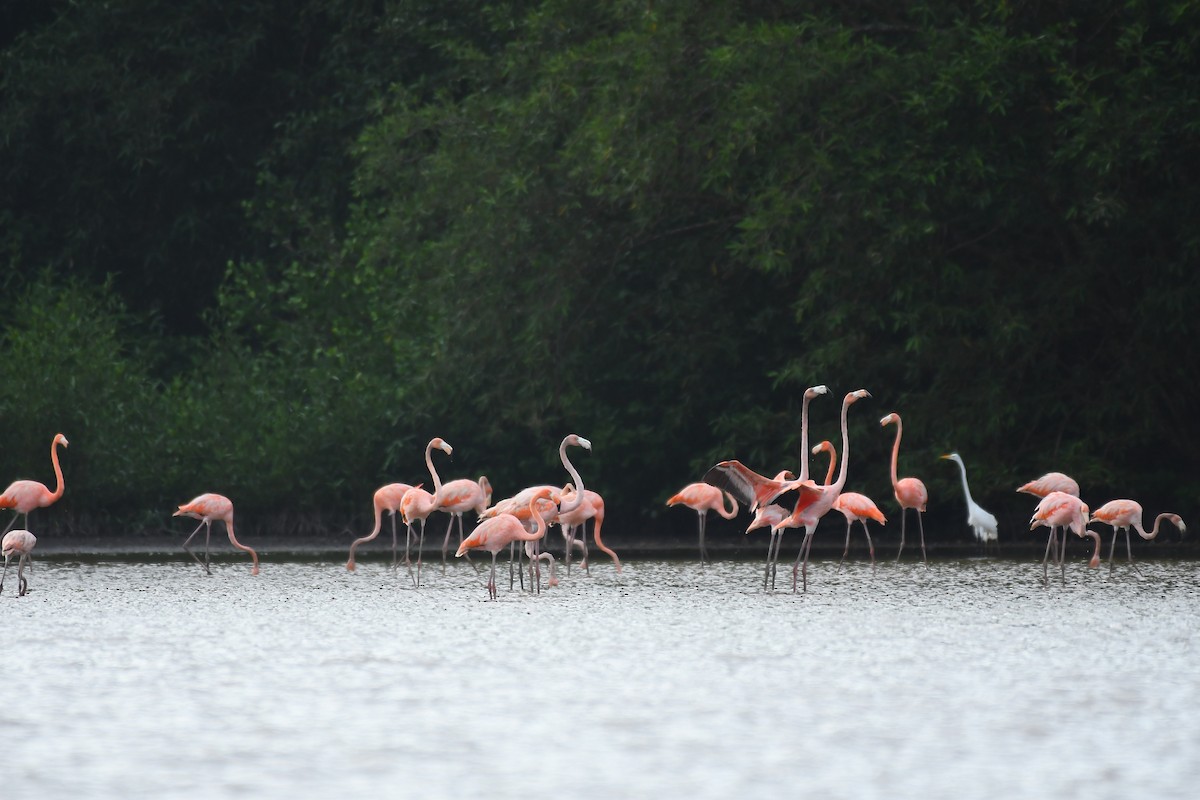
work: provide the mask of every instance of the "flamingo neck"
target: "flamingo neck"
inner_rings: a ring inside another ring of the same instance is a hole
[[[581,477],[567,456],[566,451],[567,442],[565,438],[559,447],[560,458],[567,471],[572,478],[576,490],[573,498],[559,507],[559,513],[568,513],[575,510],[583,502],[584,489],[584,485]]]
[[[437,508],[440,503],[441,498],[442,484],[439,476],[432,462],[432,449],[433,443],[432,441],[427,445],[425,459],[427,467],[432,477],[435,490],[432,497],[432,504],[433,508]]]
[[[902,421],[897,417],[896,422],[896,434],[893,446],[890,466],[891,472],[891,480],[894,488],[898,482],[898,455],[902,434]]]
[[[56,479],[56,489],[51,493],[50,498],[51,502],[57,501],[63,494],[65,488],[64,481],[57,450],[58,446],[57,438],[52,444],[51,453],[52,464]]]
[[[1099,534],[1095,533],[1094,531],[1086,530],[1084,535],[1091,537],[1094,541],[1094,546],[1093,553],[1089,561],[1089,567],[1094,569],[1099,567],[1100,559],[1100,555],[1101,540]]]
[[[848,410],[851,400],[846,398],[843,403],[841,417],[841,431],[842,437],[841,460],[841,465],[838,478],[832,488],[835,494],[840,494],[841,491],[847,478],[849,456],[848,433]],[[895,469],[895,458],[893,458],[893,473]]]
[[[719,514],[725,519],[732,519],[737,515],[739,508],[738,504],[735,498],[730,495],[726,492],[721,492],[719,496],[720,498],[720,504],[716,509]],[[728,497],[732,507],[730,511],[726,512],[725,507],[725,498]]]
[[[538,500],[543,498],[536,496],[529,502],[529,510],[532,518],[535,522],[535,527],[534,531],[528,533],[522,530],[517,537],[524,541],[533,541],[542,538],[545,534],[547,526],[545,520],[537,507]]]
[[[232,511],[225,520],[228,537],[232,545],[236,548],[249,553],[253,562],[251,574],[255,575],[259,574],[259,568],[258,557],[256,551],[249,547],[240,543],[236,538],[234,528]]]
[[[809,478],[808,423],[808,410],[810,399],[806,392],[802,402],[801,433],[801,440],[800,444],[801,458],[799,480],[803,481]]]
[[[830,448],[828,451],[830,455],[830,459],[825,480],[825,485],[827,486],[833,483],[833,477],[836,466],[838,460],[836,450]]]
[[[1170,518],[1170,514],[1166,513],[1161,513],[1156,518],[1152,529],[1148,532],[1144,530],[1144,527],[1139,520],[1135,523],[1134,527],[1142,538],[1146,540],[1152,540],[1156,538],[1158,534],[1160,525],[1164,518]]]

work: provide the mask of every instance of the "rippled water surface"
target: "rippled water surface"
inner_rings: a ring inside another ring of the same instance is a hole
[[[420,591],[378,562],[362,562],[356,575],[334,562],[267,563],[255,579],[242,561],[222,561],[210,577],[184,561],[79,563],[38,561],[27,597],[16,598],[14,569],[0,598],[4,699],[0,707],[0,795],[5,798],[454,796],[683,797],[819,796],[828,798],[1053,796],[1086,798],[1193,797],[1200,777],[1200,693],[1196,643],[1200,617],[1197,562],[1141,562],[1142,573],[1070,566],[1065,582],[1042,587],[1040,566],[1024,561],[971,560],[918,564],[851,565],[839,575],[828,561],[814,565],[808,594],[763,593],[758,563],[631,562],[619,575],[605,562],[538,596],[509,590],[504,566],[498,602],[487,602],[483,579],[464,563],[430,571]]]

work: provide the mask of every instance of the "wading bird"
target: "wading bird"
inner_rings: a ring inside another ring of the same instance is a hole
[[[551,495],[550,489],[544,486],[531,495],[527,507],[529,515],[535,522],[535,531],[529,534],[523,525],[513,514],[501,513],[482,521],[462,543],[456,553],[456,557],[462,557],[469,549],[482,549],[492,554],[492,567],[488,583],[489,599],[498,599],[495,580],[497,554],[514,542],[527,542],[540,539],[544,536],[547,526],[538,506],[539,501],[549,499]]]
[[[450,481],[443,485],[441,499],[437,510],[450,514],[450,523],[447,528],[442,547],[443,571],[445,566],[450,536],[456,521],[458,525],[460,543],[464,540],[463,515],[466,511],[474,510],[477,516],[481,515],[490,504],[493,490],[487,476],[480,476],[478,480],[458,479]]]
[[[350,547],[346,569],[353,572],[356,568],[355,552],[360,545],[373,540],[377,537],[381,529],[382,513],[387,512],[391,517],[393,539],[392,548],[392,568],[397,565],[397,538],[396,517],[400,510],[404,495],[410,490],[416,487],[403,483],[391,483],[378,488],[373,496],[374,518],[374,528],[368,535],[355,540]],[[405,564],[409,564],[408,550],[409,544],[406,536],[406,555]]]
[[[896,560],[899,561],[905,542],[905,528],[906,510],[912,509],[916,510],[921,542],[923,564],[927,564],[926,550],[923,529],[922,514],[927,510],[928,492],[922,481],[915,477],[898,478],[898,455],[902,434],[902,422],[899,415],[894,412],[880,419],[880,426],[896,424],[896,432],[891,459],[891,480],[895,497],[901,509],[901,540]]]
[[[965,466],[959,454],[956,452],[940,456],[940,458],[955,462],[959,468],[968,511],[967,523],[972,529],[978,541],[986,547],[989,542],[998,541],[998,526],[996,518],[973,501],[968,485]]]
[[[31,480],[17,480],[10,484],[0,496],[0,509],[14,509],[15,513],[3,533],[7,533],[13,527],[18,516],[24,515],[24,525],[28,529],[28,515],[33,509],[47,507],[61,498],[65,488],[65,484],[57,452],[57,446],[68,447],[68,439],[60,432],[53,438],[51,446],[51,459],[56,479],[56,489],[52,492],[44,484]]]
[[[705,544],[705,532],[707,515],[710,510],[715,511],[726,520],[733,519],[739,511],[738,503],[732,496],[713,485],[701,482],[688,484],[665,502],[669,507],[682,504],[695,511],[698,516],[700,562],[711,561],[706,553]],[[726,510],[724,499],[729,498],[730,508]]]
[[[1132,556],[1129,531],[1131,527],[1145,540],[1154,540],[1158,534],[1160,524],[1164,519],[1174,524],[1182,534],[1186,532],[1186,526],[1178,514],[1164,512],[1157,515],[1152,530],[1147,532],[1143,525],[1143,507],[1135,501],[1127,499],[1120,499],[1107,502],[1091,514],[1091,521],[1113,526],[1113,539],[1109,557],[1110,573],[1113,567],[1113,557],[1119,532],[1124,529],[1128,561],[1136,569]]]
[[[418,553],[416,577],[413,584],[419,588],[421,573],[424,529],[428,517],[438,509],[442,495],[442,483],[432,461],[432,449],[438,449],[451,456],[454,448],[439,437],[435,437],[427,443],[425,450],[425,462],[433,481],[434,493],[432,494],[418,487],[414,487],[404,494],[401,504],[401,514],[411,537],[411,529],[414,522],[419,521]]]
[[[1049,472],[1039,478],[1024,484],[1016,489],[1017,492],[1029,494],[1043,498],[1052,492],[1059,491],[1077,497],[1081,496],[1079,486],[1075,480],[1060,472]]]
[[[813,535],[821,518],[833,507],[845,484],[849,459],[848,424],[848,408],[858,400],[872,396],[866,389],[859,389],[845,395],[841,410],[842,458],[838,479],[832,484],[820,487],[815,497],[801,497],[791,515],[779,523],[778,530],[804,526],[805,536],[793,568],[793,594],[796,590],[798,573],[803,574],[803,590],[807,591],[807,564]],[[778,553],[778,544],[771,570],[774,576]]]
[[[852,524],[856,521],[861,523],[867,540],[873,575],[875,571],[875,556],[873,544],[866,522],[867,518],[886,525],[886,518],[870,498],[858,492],[841,492],[834,503],[834,508],[844,516],[847,524],[844,551],[839,566],[840,570],[848,553]],[[823,452],[829,452],[830,458],[825,484],[829,486],[833,481],[833,474],[837,460],[836,450],[831,442],[824,440],[812,449],[813,455]]]
[[[28,589],[28,582],[24,575],[25,565],[31,561],[31,552],[36,544],[36,538],[30,531],[18,529],[6,533],[0,543],[0,550],[5,560],[4,572],[0,576],[0,593],[2,593],[3,585],[11,559],[14,555],[18,557],[18,596],[24,596]]]
[[[1095,569],[1099,563],[1099,535],[1085,528],[1089,521],[1089,507],[1077,497],[1061,491],[1053,491],[1041,499],[1030,521],[1030,531],[1041,525],[1050,528],[1050,535],[1043,561],[1043,572],[1044,584],[1048,585],[1047,563],[1052,543],[1056,542],[1055,529],[1060,527],[1064,529],[1061,565],[1062,579],[1065,583],[1065,533],[1068,528],[1081,538],[1090,536],[1095,538],[1096,548],[1089,566]]]
[[[190,555],[211,575],[209,563],[209,551],[212,520],[224,521],[230,542],[236,548],[249,553],[252,559],[252,575],[260,574],[257,553],[251,548],[240,543],[235,536],[233,517],[234,512],[232,503],[227,497],[213,493],[205,493],[180,506],[173,516],[186,516],[200,520],[200,523],[183,543],[183,549]],[[203,562],[189,549],[188,545],[202,527],[206,528],[205,557]]]

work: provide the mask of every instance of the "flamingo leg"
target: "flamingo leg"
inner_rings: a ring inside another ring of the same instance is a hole
[[[7,555],[5,558],[5,567],[3,572],[0,576],[0,594],[3,590],[3,583],[7,573],[11,559],[11,555]]]
[[[424,529],[426,520],[421,518],[418,536],[418,545],[417,543],[418,552],[416,578],[416,585],[418,589],[420,585],[423,556],[423,547]]]
[[[921,545],[922,553],[922,559],[925,566],[928,567],[925,542],[923,531],[922,512],[918,509],[917,514]]]
[[[774,590],[774,576],[775,572],[774,563],[777,556],[778,541],[782,534],[772,530],[768,550],[768,554],[764,576],[764,591],[768,590],[768,583],[770,583],[770,588]]]
[[[449,523],[445,533],[441,552],[442,558],[442,573],[444,574],[446,570],[448,545],[454,526],[455,516],[454,514],[450,514]]]
[[[707,512],[698,512],[699,547],[700,553],[700,560],[702,565],[706,562],[705,542],[705,530],[706,516]]]
[[[199,558],[188,546],[192,540],[197,534],[207,523],[203,519],[196,528],[183,543],[182,547],[198,564],[204,568],[207,574],[211,575],[211,571],[206,561],[202,562]],[[207,548],[206,555],[207,557]]]
[[[398,536],[396,524],[396,515],[394,511],[391,514],[392,538],[392,555],[393,557],[391,567],[394,571],[397,567],[398,563]]]
[[[582,548],[583,556],[582,565],[585,569],[585,573],[590,574],[589,554],[587,544],[587,523],[586,520],[580,525],[580,537],[582,544]],[[595,519],[593,519],[593,537],[596,525]]]
[[[1048,573],[1047,562],[1050,557],[1052,548],[1056,541],[1054,529],[1051,527],[1043,560],[1043,585],[1048,587]]]
[[[572,556],[572,552],[574,541],[574,526],[570,525],[563,525],[563,533],[565,542],[564,559],[567,574],[570,576]]]
[[[1125,530],[1125,535],[1127,550],[1127,555],[1129,563],[1140,575],[1141,573],[1140,568],[1135,564],[1132,554],[1130,540],[1130,532],[1128,526]]]
[[[872,540],[870,536],[869,530],[865,520],[860,520],[868,543],[872,568],[872,574],[875,575],[875,554]]]
[[[18,594],[19,597],[26,595],[28,590],[28,581],[24,576],[24,571],[26,564],[30,561],[30,557],[28,553],[23,553],[19,560],[18,569],[18,583],[19,587]]]
[[[1115,550],[1119,533],[1118,529],[1114,527],[1113,532],[1113,538],[1108,561],[1111,575],[1114,566],[1113,561],[1113,557],[1115,553]]]
[[[15,523],[17,518],[21,515],[19,511],[14,513],[9,523],[6,527],[3,532],[0,532],[0,537],[9,532],[13,527]],[[27,513],[26,515],[26,521],[25,526],[28,530]]]
[[[897,554],[896,561],[898,564],[905,543],[906,521],[906,509],[901,506],[901,537],[899,549]]]
[[[411,546],[412,536],[412,523],[406,523],[406,536],[405,563],[410,580],[416,589],[417,583],[416,578],[413,572],[411,560],[409,554]]]
[[[814,529],[810,529],[806,527],[805,537],[802,544],[801,549],[793,568],[793,593],[796,593],[797,575],[798,571],[803,575],[803,590],[806,594],[807,588],[807,566],[808,556]]]
[[[463,514],[458,515],[459,543],[461,545],[465,539],[464,529]],[[480,569],[478,564],[471,559],[469,553],[464,553],[464,557],[472,566],[477,575]]]
[[[844,550],[841,560],[838,567],[837,572],[840,572],[848,553],[852,522],[851,518],[847,518],[847,525]]]
[[[492,568],[488,583],[489,599],[494,601],[498,596],[495,579],[496,569],[496,563],[498,552],[498,550],[492,553]]]

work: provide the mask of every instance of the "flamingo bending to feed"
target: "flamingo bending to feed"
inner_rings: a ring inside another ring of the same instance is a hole
[[[397,540],[396,517],[401,508],[403,497],[410,490],[416,487],[403,483],[391,483],[378,488],[373,496],[374,518],[374,529],[366,536],[357,539],[351,544],[346,569],[353,572],[356,568],[355,552],[360,545],[375,539],[381,531],[382,514],[386,511],[391,517],[393,539],[392,548],[392,566],[395,567],[397,562]],[[406,538],[406,564],[409,564],[408,551],[408,542]]]
[[[492,567],[488,583],[489,600],[498,599],[495,580],[497,553],[517,541],[526,542],[540,539],[544,536],[547,526],[538,506],[539,501],[549,499],[552,491],[547,487],[542,487],[530,497],[527,507],[529,515],[535,522],[535,532],[527,533],[523,525],[513,514],[501,513],[482,521],[462,543],[456,553],[456,557],[461,557],[471,549],[483,549],[492,554]]]
[[[428,517],[438,509],[442,496],[442,483],[432,461],[432,450],[438,449],[451,456],[453,451],[453,447],[439,437],[435,437],[427,443],[425,450],[425,462],[433,480],[434,490],[432,494],[416,486],[403,495],[401,505],[401,515],[411,534],[411,527],[416,520],[420,522],[418,549],[417,570],[413,586],[419,587],[421,574],[424,528]]]
[[[172,516],[186,516],[200,520],[200,523],[183,543],[183,549],[202,566],[207,574],[212,575],[209,563],[209,550],[211,530],[211,523],[215,520],[224,521],[229,540],[234,547],[249,553],[252,559],[252,575],[259,575],[258,555],[253,549],[240,543],[235,536],[233,517],[233,504],[226,496],[213,493],[205,493],[180,506]],[[202,527],[206,528],[205,557],[203,562],[189,549],[188,545]]]
[[[1016,489],[1017,492],[1030,494],[1042,499],[1052,492],[1059,491],[1077,497],[1081,496],[1079,486],[1075,480],[1060,472],[1049,472],[1039,478],[1024,484]]]
[[[973,501],[967,481],[965,466],[959,454],[956,452],[940,456],[940,458],[955,462],[959,467],[965,497],[968,509],[967,523],[972,528],[977,539],[986,547],[988,542],[998,541],[998,524],[996,518]]]
[[[1137,569],[1132,557],[1129,529],[1133,527],[1144,540],[1154,540],[1158,534],[1160,524],[1164,519],[1174,524],[1182,534],[1186,532],[1186,526],[1178,514],[1167,512],[1160,513],[1155,519],[1153,529],[1147,533],[1143,524],[1143,507],[1135,501],[1127,499],[1119,499],[1107,502],[1091,514],[1091,520],[1113,526],[1113,541],[1110,550],[1109,564],[1111,573],[1118,534],[1123,529],[1125,533],[1128,562]]]
[[[899,561],[905,542],[905,529],[906,509],[916,509],[920,534],[923,563],[927,564],[927,559],[923,529],[922,514],[927,510],[928,492],[922,481],[914,477],[898,478],[898,455],[902,432],[902,422],[899,415],[894,412],[880,419],[880,426],[896,424],[896,434],[891,457],[891,480],[895,497],[901,509],[901,539],[896,561]]]
[[[457,520],[460,544],[464,537],[463,514],[467,511],[474,510],[477,516],[481,515],[490,504],[493,490],[487,476],[480,476],[478,480],[458,479],[450,481],[443,485],[441,500],[437,510],[444,511],[450,515],[450,523],[447,528],[442,547],[443,571],[445,567],[450,535]]]
[[[705,547],[705,532],[707,515],[710,510],[715,511],[726,520],[733,519],[739,511],[738,503],[733,496],[708,483],[699,482],[689,484],[668,499],[666,505],[670,507],[682,504],[695,511],[698,516],[699,546],[701,563],[712,560],[708,557]],[[726,511],[724,499],[729,498],[730,508]]]
[[[24,596],[28,590],[28,581],[24,575],[25,566],[31,561],[31,552],[36,544],[36,538],[30,531],[19,529],[6,532],[0,545],[0,550],[5,560],[4,572],[0,576],[0,593],[2,593],[3,585],[11,559],[15,554],[18,558],[18,596]]]
[[[583,556],[582,567],[589,572],[586,523],[589,519],[593,521],[593,538],[597,547],[612,558],[616,571],[621,572],[621,563],[617,554],[603,543],[601,533],[605,515],[605,505],[602,496],[591,490],[585,490],[583,501],[575,508],[568,511],[560,511],[557,518],[566,540],[566,555],[565,559],[569,573],[573,546],[576,545],[575,530],[579,528]],[[564,490],[564,495],[569,491],[575,491],[569,484]]]
[[[847,524],[844,550],[838,569],[840,570],[848,553],[852,524],[856,521],[861,523],[867,540],[872,568],[872,574],[875,574],[875,555],[873,543],[865,520],[871,519],[881,524],[886,524],[886,518],[874,502],[868,497],[858,492],[841,492],[834,503],[834,508],[844,516]],[[833,481],[833,475],[837,459],[836,451],[832,443],[826,440],[815,446],[812,451],[814,455],[824,451],[829,453],[830,459],[825,484],[829,486]]]
[[[807,591],[807,564],[813,536],[820,520],[834,505],[844,486],[847,476],[849,456],[848,429],[848,408],[857,401],[871,396],[867,390],[859,389],[846,394],[843,400],[841,412],[842,462],[837,481],[832,484],[818,487],[815,496],[802,496],[789,517],[779,523],[777,530],[800,527],[805,527],[805,536],[793,568],[793,594],[796,590],[798,573],[803,573],[803,590]],[[774,578],[778,552],[777,545],[771,571]]]
[[[61,498],[65,489],[65,484],[57,452],[58,445],[67,448],[69,444],[64,434],[60,433],[53,438],[51,446],[51,459],[56,479],[56,487],[53,492],[41,482],[30,480],[18,480],[11,483],[0,496],[0,509],[14,509],[15,513],[3,533],[8,533],[13,527],[18,516],[24,515],[24,524],[28,529],[28,515],[33,509],[47,507]]]
[[[1098,568],[1100,540],[1098,533],[1086,529],[1089,519],[1089,507],[1077,497],[1061,491],[1054,491],[1046,495],[1039,503],[1031,519],[1030,530],[1042,525],[1050,528],[1050,538],[1043,561],[1043,572],[1044,584],[1048,586],[1047,562],[1052,542],[1056,541],[1055,528],[1063,527],[1064,533],[1061,564],[1062,578],[1065,583],[1065,533],[1068,528],[1081,538],[1092,537],[1095,541],[1095,549],[1089,564],[1090,568]]]

